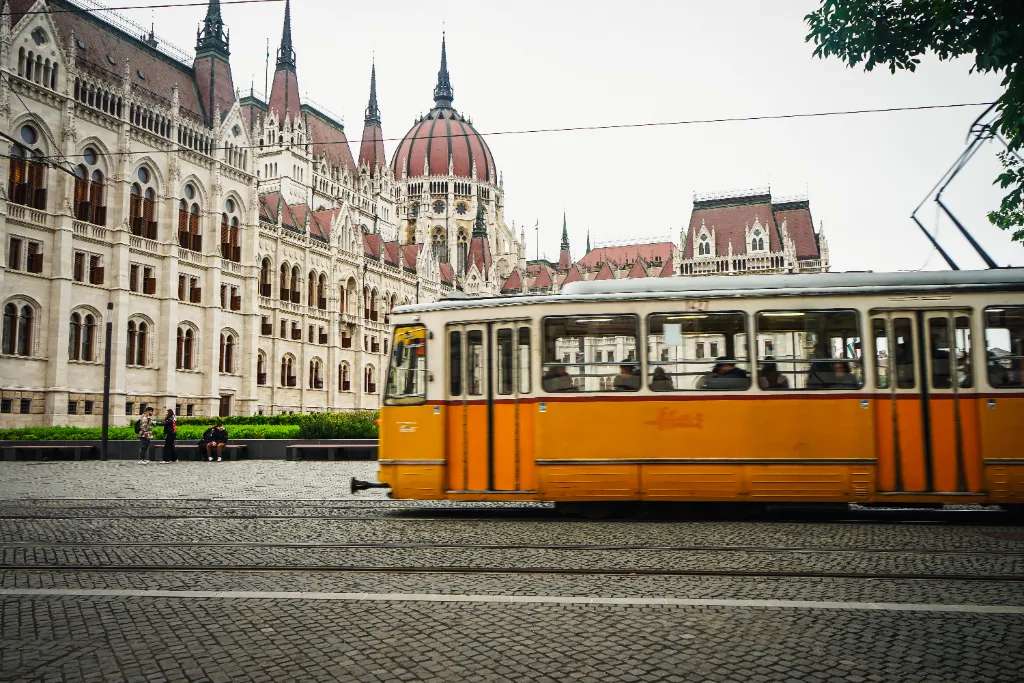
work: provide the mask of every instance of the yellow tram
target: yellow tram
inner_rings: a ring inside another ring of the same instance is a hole
[[[381,419],[379,477],[397,499],[568,501],[732,501],[759,502],[1024,503],[1024,268],[968,272],[914,273],[854,273],[620,280],[572,283],[560,294],[446,300],[397,308],[392,315],[393,343]]]

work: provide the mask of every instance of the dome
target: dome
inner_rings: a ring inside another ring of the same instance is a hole
[[[424,177],[425,160],[427,165],[426,176],[448,176],[450,167],[454,176],[495,184],[499,182],[494,159],[484,139],[467,120],[452,107],[454,96],[447,67],[446,41],[442,38],[441,62],[434,94],[435,107],[416,123],[404,137],[398,146],[392,160],[392,167],[395,178],[412,177]]]
[[[401,141],[392,160],[393,171],[396,178],[409,177],[420,177],[424,175],[424,160],[427,159],[428,175],[437,176],[447,176],[451,167],[454,177],[472,178],[474,163],[476,168],[475,181],[497,183],[497,174],[493,157],[485,140],[457,111],[449,107],[436,107],[414,125]]]

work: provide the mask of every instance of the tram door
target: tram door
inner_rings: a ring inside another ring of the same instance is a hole
[[[528,437],[532,414],[522,406],[523,395],[529,393],[530,373],[530,329],[528,321],[496,321],[480,324],[452,325],[448,327],[449,406],[447,420],[449,489],[453,491],[519,491],[532,483],[533,471]]]
[[[876,355],[875,364],[877,388],[887,396],[879,400],[876,412],[879,490],[894,492],[979,492],[982,483],[977,408],[973,384],[970,315],[969,311],[884,311],[872,316],[872,334]]]

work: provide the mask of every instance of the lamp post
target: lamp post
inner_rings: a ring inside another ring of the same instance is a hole
[[[104,369],[103,400],[103,408],[101,428],[101,459],[106,461],[108,452],[109,421],[110,413],[110,389],[112,348],[113,339],[112,320],[113,302],[107,302],[107,318],[105,328]]]

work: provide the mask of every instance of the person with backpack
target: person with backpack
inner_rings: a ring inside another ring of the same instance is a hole
[[[207,453],[207,461],[212,463],[216,452],[216,462],[222,462],[223,450],[228,441],[228,436],[222,422],[218,420],[215,424],[206,430],[202,436],[199,446],[200,459],[203,453]]]
[[[148,464],[154,426],[153,421],[153,407],[147,407],[134,425],[135,431],[139,438],[140,447],[139,450],[139,464]]]
[[[177,462],[177,458],[175,449],[176,435],[176,417],[173,409],[168,409],[163,422],[164,434],[164,446],[162,454],[162,462]]]

